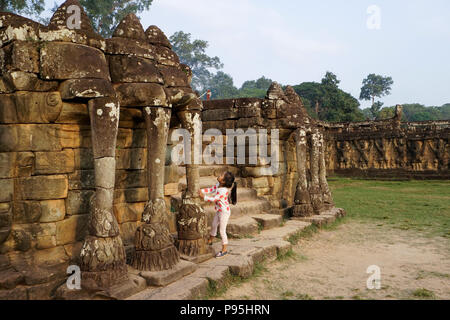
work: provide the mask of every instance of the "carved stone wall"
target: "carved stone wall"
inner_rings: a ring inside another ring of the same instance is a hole
[[[67,5],[80,4],[75,0],[69,0],[60,7],[47,27],[17,15],[6,13],[0,13],[0,299],[43,299],[51,297],[58,286],[65,282],[67,266],[71,264],[96,263],[99,268],[123,270],[123,266],[114,261],[124,260],[123,243],[129,259],[144,208],[149,199],[147,175],[147,138],[142,107],[133,107],[133,99],[154,98],[157,93],[146,90],[128,93],[126,82],[152,82],[144,77],[153,76],[155,82],[177,81],[177,77],[168,66],[162,71],[151,67],[159,63],[170,66],[172,59],[178,59],[171,50],[154,44],[165,39],[148,39],[160,36],[155,27],[150,27],[147,40],[130,39],[125,27],[123,37],[105,40],[94,32],[86,15],[82,12],[82,29],[68,30],[64,24]],[[176,220],[170,204],[170,196],[179,193],[179,180],[184,171],[170,162],[171,141],[168,141],[168,156],[164,160],[164,199],[170,233],[176,233]],[[89,254],[84,262],[80,260],[83,243],[90,235],[103,236],[106,257],[98,253],[99,261],[92,261]],[[112,279],[96,273],[93,277],[107,283]],[[123,59],[126,49],[136,53],[133,58]],[[101,214],[89,213],[94,207],[102,209]],[[106,211],[113,215],[104,221]],[[119,77],[122,83],[113,85]]]
[[[327,151],[327,170],[331,173],[348,176],[354,176],[388,178],[444,179],[450,179],[450,120],[442,121],[408,122],[400,122],[401,116],[401,107],[397,106],[396,117],[386,120],[349,123],[332,123],[318,122],[324,133]]]

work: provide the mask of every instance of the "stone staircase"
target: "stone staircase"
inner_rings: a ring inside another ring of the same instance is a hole
[[[280,226],[283,220],[283,215],[270,213],[279,211],[273,210],[269,201],[261,197],[258,197],[256,191],[251,188],[242,186],[242,181],[238,175],[238,169],[234,167],[230,167],[225,165],[203,165],[199,167],[200,177],[200,188],[205,188],[213,186],[217,183],[217,177],[227,169],[235,174],[238,187],[237,190],[237,204],[231,206],[231,214],[227,229],[227,234],[232,238],[245,238],[257,234],[262,230],[269,229]],[[214,203],[204,202],[203,205],[208,222],[208,227],[210,227],[213,218],[215,214]],[[179,182],[182,189],[186,187],[186,178],[184,175]],[[171,196],[176,203],[181,203],[181,194]]]

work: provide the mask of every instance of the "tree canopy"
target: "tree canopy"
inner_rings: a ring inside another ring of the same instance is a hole
[[[391,86],[393,85],[393,81],[391,77],[384,77],[380,75],[373,74],[369,74],[363,81],[363,85],[361,89],[360,100],[371,100],[372,104],[370,109],[373,118],[376,118],[383,104],[384,103],[379,102],[375,102],[375,98],[380,98],[383,96],[389,95],[391,90]]]
[[[192,81],[192,85],[195,90],[204,91],[210,86],[210,81],[213,81],[213,74],[210,69],[220,70],[223,66],[220,60],[217,56],[213,57],[208,56],[205,52],[208,46],[208,42],[203,40],[191,40],[191,34],[179,31],[173,34],[169,39],[173,47],[173,49],[179,57],[181,62],[187,65],[191,68],[193,74]],[[219,77],[223,77],[223,73]]]
[[[45,0],[0,0],[0,12],[9,12],[21,15],[37,16],[44,11],[45,7]]]
[[[335,122],[348,121],[359,121],[364,119],[364,116],[359,108],[359,104],[358,100],[348,93],[343,91],[338,86],[341,80],[338,80],[336,75],[328,71],[324,76],[321,83],[311,82],[306,82],[293,86],[296,93],[300,95],[309,114],[313,117],[323,120]]]

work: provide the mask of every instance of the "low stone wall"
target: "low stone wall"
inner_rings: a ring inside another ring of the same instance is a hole
[[[400,122],[402,109],[398,108],[398,115],[392,119],[380,121],[372,121],[349,123],[319,123],[323,128],[327,149],[327,169],[329,173],[347,176],[406,179],[412,178],[419,179],[450,179],[450,121]]]

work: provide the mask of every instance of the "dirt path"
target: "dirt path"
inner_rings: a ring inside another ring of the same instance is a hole
[[[370,224],[348,221],[331,230],[323,230],[308,239],[303,239],[293,248],[294,256],[285,260],[273,262],[266,265],[267,270],[260,276],[230,288],[220,299],[426,299],[430,298],[443,299],[450,299],[450,240],[442,237],[427,238],[410,231],[391,229]],[[370,275],[366,271],[369,265],[378,265],[381,270],[381,290],[368,290],[365,283]]]

